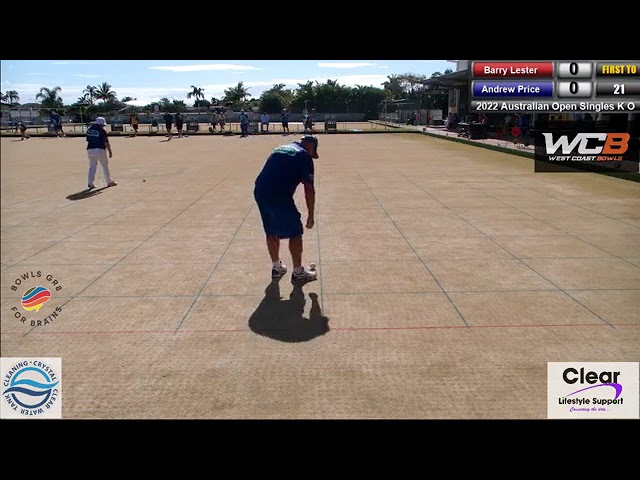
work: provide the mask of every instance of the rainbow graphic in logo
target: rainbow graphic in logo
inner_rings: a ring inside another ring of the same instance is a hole
[[[41,286],[37,286],[30,289],[23,295],[21,303],[23,308],[27,311],[35,310],[37,313],[41,307],[49,300],[51,296],[51,292],[46,288]]]

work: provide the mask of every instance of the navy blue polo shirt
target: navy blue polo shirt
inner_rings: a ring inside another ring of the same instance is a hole
[[[86,135],[87,145],[87,149],[106,149],[107,133],[103,127],[96,124],[92,124],[87,130]]]
[[[296,142],[289,144],[278,147],[272,151],[256,180],[254,193],[257,200],[269,203],[290,203],[297,188],[300,183],[308,183],[313,184],[314,178],[314,162],[310,155]]]

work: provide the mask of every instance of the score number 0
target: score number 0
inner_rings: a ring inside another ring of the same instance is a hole
[[[561,81],[557,84],[559,97],[590,97],[593,87],[591,80],[593,69],[593,64],[590,62],[564,62],[558,64],[557,77],[560,79],[570,79],[570,81]],[[575,80],[581,79],[580,82]]]

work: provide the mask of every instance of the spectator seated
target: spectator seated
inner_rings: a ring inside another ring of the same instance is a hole
[[[337,131],[337,122],[334,120],[328,120],[324,122],[324,127],[325,133],[336,133]]]
[[[124,132],[124,126],[123,122],[119,121],[113,121],[115,122],[111,123],[111,133],[117,133]]]

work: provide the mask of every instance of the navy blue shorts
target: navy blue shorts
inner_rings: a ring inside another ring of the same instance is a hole
[[[280,238],[295,238],[303,235],[303,226],[301,220],[301,215],[297,208],[293,199],[289,202],[275,202],[270,200],[256,199],[261,216],[264,230],[267,236],[276,236]]]

